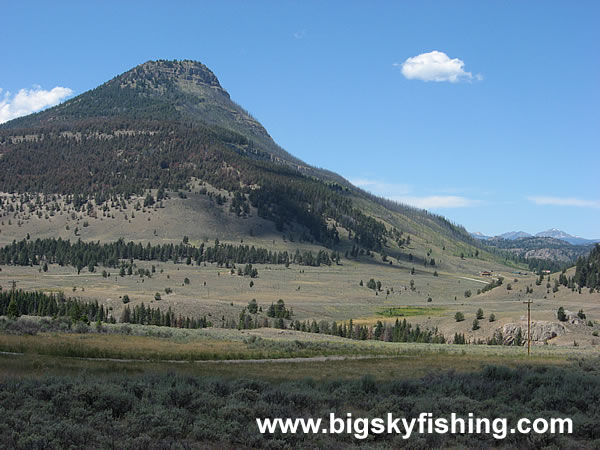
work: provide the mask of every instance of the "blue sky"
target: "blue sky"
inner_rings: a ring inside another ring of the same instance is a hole
[[[334,170],[362,187],[377,194],[430,209],[472,230],[492,235],[512,230],[536,232],[552,227],[589,238],[600,238],[600,22],[600,3],[595,1],[561,2],[544,1],[364,2],[330,1],[116,2],[4,2],[0,40],[3,49],[0,70],[0,122],[83,92],[149,59],[195,59],[212,69],[232,98],[258,118],[281,146],[312,165]]]

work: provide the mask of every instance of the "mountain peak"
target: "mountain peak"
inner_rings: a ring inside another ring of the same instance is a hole
[[[140,88],[163,89],[174,83],[181,85],[194,85],[204,87],[214,88],[220,91],[229,98],[229,96],[223,89],[214,73],[206,66],[198,61],[186,60],[150,60],[117,77],[122,87]]]
[[[544,237],[565,238],[569,238],[574,237],[561,230],[555,228],[551,228],[551,229],[537,233],[536,232],[536,236],[540,237]]]
[[[184,123],[190,126],[208,127],[220,134],[229,133],[227,145],[241,152],[251,154],[256,157],[290,165],[304,173],[343,183],[348,183],[338,175],[309,167],[304,162],[288,153],[275,143],[264,127],[247,111],[232,100],[212,71],[201,62],[190,60],[151,60],[137,66],[115,77],[94,89],[83,93],[59,105],[28,116],[21,117],[0,125],[0,130],[19,129],[48,126],[59,126],[79,127],[84,122],[88,123],[134,121],[146,121]]]
[[[513,232],[509,232],[501,234],[497,237],[500,237],[504,239],[513,240],[521,238],[530,237],[532,235],[528,233],[523,231],[511,231]]]

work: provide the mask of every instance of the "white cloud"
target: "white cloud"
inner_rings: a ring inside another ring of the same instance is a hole
[[[429,81],[442,82],[447,81],[453,83],[461,81],[470,81],[474,78],[479,81],[484,78],[479,74],[473,76],[473,73],[464,71],[464,62],[458,58],[450,59],[444,52],[436,51],[428,52],[413,57],[409,57],[403,64],[395,63],[394,66],[401,67],[402,74],[408,79],[415,79],[425,81]]]
[[[480,201],[467,198],[462,196],[452,195],[410,196],[414,189],[409,184],[389,183],[377,180],[366,178],[356,178],[350,180],[353,184],[377,195],[408,205],[423,209],[431,209],[452,208],[469,207],[479,205]]]
[[[36,112],[47,107],[56,105],[74,93],[71,89],[63,87],[56,87],[50,90],[44,90],[39,86],[35,86],[31,89],[22,89],[13,97],[8,90],[0,101],[0,124],[9,120]],[[2,93],[2,89],[0,89],[0,94]]]
[[[306,35],[306,30],[304,29],[300,31],[298,31],[293,33],[293,37],[296,39],[303,39]]]
[[[560,197],[538,196],[529,196],[528,200],[538,205],[566,206],[589,207],[600,208],[600,201],[596,201],[577,198],[571,197]]]
[[[479,204],[479,201],[460,196],[425,196],[424,197],[408,196],[391,197],[390,199],[419,208],[424,209],[458,208],[475,206]]]
[[[410,193],[412,190],[411,186],[404,184],[390,183],[364,178],[359,178],[350,180],[352,184],[379,195],[387,196],[394,195],[402,195]]]

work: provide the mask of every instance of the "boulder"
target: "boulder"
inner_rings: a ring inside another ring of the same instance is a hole
[[[572,312],[568,310],[565,310],[565,314],[569,323],[575,325],[585,325],[585,321],[580,318],[577,314]]]

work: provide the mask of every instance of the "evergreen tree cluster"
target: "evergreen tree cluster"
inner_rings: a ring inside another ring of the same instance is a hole
[[[455,333],[453,340],[453,344],[459,345],[463,345],[467,344],[467,341],[465,336],[464,333],[457,333],[459,332]]]
[[[377,292],[382,290],[382,284],[380,280],[375,281],[375,279],[371,278],[367,283],[367,288],[371,289]]]
[[[63,293],[53,293],[47,294],[43,292],[16,290],[14,291],[0,291],[0,315],[6,315],[10,317],[17,317],[23,315],[50,317],[68,317],[74,322],[81,321],[87,323],[100,321],[101,322],[116,323],[116,320],[110,311],[96,301],[85,301],[75,298],[65,297]],[[170,307],[166,313],[157,308],[146,307],[143,302],[132,309],[126,305],[120,318],[120,322],[125,323],[139,324],[185,328],[203,328],[212,326],[211,322],[207,320],[205,316],[199,319],[192,318],[175,314]],[[16,306],[16,311],[10,311]]]
[[[271,251],[265,248],[243,245],[221,244],[217,239],[213,246],[205,246],[203,242],[199,247],[182,244],[144,245],[140,243],[126,242],[122,239],[112,243],[86,242],[79,240],[75,243],[59,238],[46,238],[33,241],[25,239],[0,248],[0,264],[9,264],[25,266],[52,263],[74,266],[80,269],[100,265],[113,268],[120,267],[123,260],[161,261],[185,262],[190,265],[193,260],[196,264],[206,262],[229,266],[233,264],[294,264],[310,266],[331,265],[333,259],[340,260],[337,251],[330,254],[321,249],[316,256],[310,251],[298,251],[292,256],[286,251]]]
[[[158,308],[146,307],[143,302],[132,309],[127,304],[121,314],[120,323],[126,323],[184,328],[190,328],[194,329],[211,327],[212,323],[204,316],[199,319],[191,318],[187,316],[184,317],[180,314],[176,316],[169,306],[167,312],[163,312]]]
[[[452,342],[453,344],[460,345],[472,344],[477,345],[504,345],[504,343],[502,331],[498,330],[491,336],[484,340],[480,338],[472,341],[467,339],[464,333],[455,333]],[[522,345],[522,335],[520,335],[520,329],[515,339],[512,343],[513,346]]]
[[[549,270],[552,272],[556,272],[560,271],[566,267],[564,266],[571,266],[573,262],[569,263],[565,263],[564,261],[556,261],[548,259],[534,258],[523,258],[521,261],[526,263],[532,272],[540,272],[545,270]]]
[[[279,299],[276,304],[271,304],[267,311],[267,316],[272,318],[285,319],[290,319],[294,312],[290,309],[287,309],[283,300]]]
[[[114,318],[110,313],[103,305],[99,305],[97,301],[91,302],[86,302],[79,299],[71,298],[66,298],[62,292],[56,294],[52,293],[48,294],[42,292],[32,291],[15,290],[13,291],[0,291],[0,315],[18,316],[23,315],[39,316],[68,317],[75,321],[82,321],[88,323],[91,321],[114,322]],[[16,304],[17,314],[9,314],[9,307],[11,303]]]
[[[600,244],[596,244],[590,253],[587,258],[579,258],[576,264],[576,271],[574,277],[574,282],[578,284],[581,287],[587,287],[593,290],[594,289],[600,290]]]
[[[290,329],[303,332],[324,334],[358,340],[377,340],[390,342],[446,343],[445,337],[436,329],[423,329],[418,325],[414,326],[405,320],[401,321],[397,319],[393,325],[379,321],[375,326],[371,326],[354,324],[352,320],[339,324],[335,322],[309,320],[303,321],[293,320],[293,309],[285,307],[285,302],[281,299],[276,303],[270,305],[266,312],[266,317],[260,317],[258,305],[255,300],[251,301],[248,306],[241,311],[238,323],[223,321],[224,326],[241,329],[251,329],[271,326],[282,329]],[[276,319],[269,322],[269,318]]]
[[[481,293],[484,293],[502,285],[504,280],[504,278],[500,276],[497,279],[493,280],[481,289]]]
[[[315,321],[295,321],[290,324],[290,328],[300,331],[325,334],[358,340],[378,340],[388,342],[446,343],[444,336],[435,327],[433,330],[423,329],[418,325],[414,326],[405,320],[401,321],[397,318],[394,325],[378,321],[375,327],[371,326],[354,324],[352,320],[347,323],[338,324],[335,322],[330,323],[326,321],[317,322]]]
[[[240,266],[240,268],[238,268],[238,275],[241,276],[248,276],[252,278],[256,278],[258,275],[258,271],[257,269],[252,267],[252,264],[246,264],[243,270]]]

